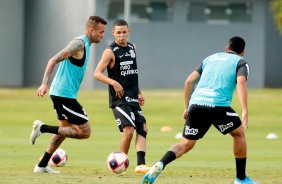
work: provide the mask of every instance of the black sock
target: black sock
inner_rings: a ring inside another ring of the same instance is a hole
[[[143,165],[147,164],[145,162],[145,152],[143,151],[138,151],[137,154],[137,165],[142,165],[145,164]]]
[[[246,176],[245,172],[246,168],[246,158],[235,158],[236,162],[236,174],[237,178],[241,179],[239,180],[244,180]]]
[[[160,161],[163,162],[164,166],[163,164],[164,169],[163,167],[164,170],[165,166],[171,162],[176,159],[176,156],[174,152],[170,151],[166,152],[166,153]]]
[[[45,151],[44,155],[38,165],[40,167],[46,167],[48,164],[50,157],[51,159],[52,154],[50,154],[46,152]]]
[[[40,128],[41,133],[45,133],[45,132],[49,133],[58,134],[59,126],[54,126],[46,125],[42,125]]]

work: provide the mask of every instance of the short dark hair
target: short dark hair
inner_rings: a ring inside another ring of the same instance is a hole
[[[245,47],[245,42],[243,38],[237,36],[233,36],[235,37],[230,38],[228,45],[229,50],[236,52],[238,54],[242,53],[244,51]]]
[[[113,27],[118,26],[127,26],[128,28],[128,24],[125,20],[121,19],[119,19],[115,21],[114,20]]]
[[[87,27],[91,27],[96,28],[99,23],[104,24],[102,25],[107,25],[107,21],[104,19],[98,16],[90,16],[86,24]]]

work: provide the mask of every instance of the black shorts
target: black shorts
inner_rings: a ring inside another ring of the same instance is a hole
[[[203,137],[206,133],[212,124],[216,129],[218,129],[222,134],[226,135],[225,134],[229,133],[237,128],[241,125],[241,121],[237,113],[230,107],[205,107],[197,105],[191,105],[184,127],[182,136],[190,140],[197,140]]]
[[[136,129],[137,133],[145,131],[143,127],[145,123],[146,125],[146,120],[140,107],[140,106],[121,105],[112,109],[117,124],[120,131],[121,132],[123,132],[123,128],[126,126],[132,126]]]
[[[67,120],[69,124],[81,125],[89,121],[86,113],[83,108],[76,99],[67,98],[50,95],[51,99],[52,99],[54,108],[58,116],[58,120]]]

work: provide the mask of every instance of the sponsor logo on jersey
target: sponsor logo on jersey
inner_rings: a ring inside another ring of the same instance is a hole
[[[134,99],[127,96],[126,95],[125,100],[128,102],[138,102],[138,99]]]
[[[190,128],[190,127],[186,125],[185,127],[185,131],[184,134],[187,135],[196,135],[198,133],[198,129]]]
[[[120,62],[120,65],[128,65],[133,64],[133,61],[131,59],[130,61],[126,61]]]
[[[214,108],[216,106],[214,105],[202,104],[196,103],[195,105],[203,106],[207,107],[211,107]]]
[[[136,58],[134,57],[136,56],[134,50],[131,50],[129,51],[132,58]]]
[[[127,52],[126,52],[125,56],[131,56],[131,54]]]
[[[195,92],[203,94],[210,96],[216,96],[216,92],[214,92],[214,90],[204,88],[200,88]]]
[[[215,61],[213,60],[222,61],[226,61],[229,59],[225,57],[223,57],[215,56],[211,58],[210,61]]]
[[[120,63],[120,65],[121,75],[124,76],[134,74],[138,74],[138,69],[131,69],[131,64],[132,66],[133,62],[132,60],[128,61],[125,61]]]
[[[195,97],[195,100],[198,101],[211,102],[215,101],[214,100],[214,98],[198,97]]]
[[[119,55],[119,58],[121,58],[125,55],[123,54],[124,55]]]
[[[136,68],[135,70],[133,69],[131,70],[121,71],[121,75],[124,76],[134,74],[138,74],[138,70]]]
[[[231,122],[225,125],[218,125],[219,128],[221,132],[224,132],[228,129],[232,127],[233,127],[233,122]]]

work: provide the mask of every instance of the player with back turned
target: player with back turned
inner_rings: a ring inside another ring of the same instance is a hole
[[[230,134],[233,139],[233,153],[235,157],[236,167],[236,178],[233,184],[258,184],[246,175],[246,163],[247,149],[244,129],[248,128],[248,114],[247,91],[247,78],[249,74],[249,66],[242,56],[244,55],[245,41],[240,37],[232,37],[229,41],[224,52],[214,54],[204,59],[198,68],[190,74],[186,80],[184,88],[184,93],[185,107],[183,117],[185,120],[181,142],[172,146],[165,154],[159,162],[157,162],[143,178],[142,184],[152,184],[165,167],[168,164],[191,150],[199,139],[203,137],[212,125],[223,134]],[[242,122],[236,112],[230,107],[232,100],[234,91],[236,87],[242,110]]]

